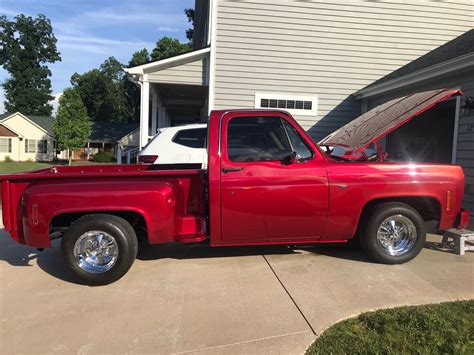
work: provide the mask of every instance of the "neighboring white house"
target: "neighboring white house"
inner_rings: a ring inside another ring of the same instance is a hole
[[[18,113],[8,113],[0,115],[0,161],[4,161],[7,156],[14,161],[24,161],[28,160],[39,161],[51,161],[55,159],[68,159],[67,151],[57,152],[52,126],[54,118],[50,116],[39,116],[25,115]],[[139,137],[137,125],[133,124],[108,122],[91,122],[91,134],[85,146],[77,151],[73,152],[73,159],[89,159],[99,152],[107,151],[117,156],[117,161],[121,162],[123,156],[129,163],[131,158],[136,156]]]
[[[55,155],[55,146],[53,137],[50,130],[44,125],[50,125],[50,118],[35,116],[25,116],[18,112],[11,114],[4,114],[0,115],[0,161],[4,161],[7,156],[15,161],[24,161],[28,160],[39,161],[49,161],[54,159]]]

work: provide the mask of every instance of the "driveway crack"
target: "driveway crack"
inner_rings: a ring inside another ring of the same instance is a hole
[[[264,254],[262,252],[262,256],[266,262],[272,272],[286,293],[296,308],[311,330],[314,335],[318,335],[296,302],[274,269]]]

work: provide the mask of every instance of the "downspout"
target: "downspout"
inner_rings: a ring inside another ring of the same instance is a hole
[[[209,40],[210,48],[209,58],[210,56],[209,65],[209,80],[208,111],[209,116],[213,109],[214,111],[215,93],[215,73],[216,51],[217,19],[217,12],[218,0],[210,0],[210,19],[209,17],[210,24],[210,36]]]

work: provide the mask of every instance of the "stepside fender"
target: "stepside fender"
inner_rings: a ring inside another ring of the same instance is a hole
[[[77,181],[44,181],[29,186],[23,194],[23,203],[22,223],[26,244],[33,247],[50,247],[50,225],[54,217],[67,213],[100,213],[117,211],[138,213],[145,219],[149,243],[158,243],[174,241],[175,236],[175,196],[172,185],[166,182],[142,179],[138,180],[130,179],[99,179],[93,181],[89,180]]]

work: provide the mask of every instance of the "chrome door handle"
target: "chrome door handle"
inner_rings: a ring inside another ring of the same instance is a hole
[[[245,170],[244,169],[243,167],[238,167],[240,168],[223,168],[221,169],[223,173],[233,172]]]

